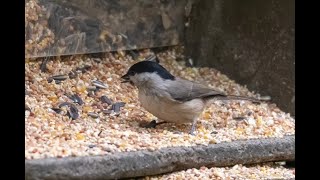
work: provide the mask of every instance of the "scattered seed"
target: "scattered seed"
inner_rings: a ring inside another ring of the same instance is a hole
[[[58,75],[50,77],[46,80],[50,83],[54,80],[57,82],[59,82],[60,80],[60,82],[67,79],[68,77],[68,75]]]
[[[124,106],[126,104],[123,102],[117,102],[113,104],[111,108],[111,111],[112,109],[115,113],[119,113],[120,112],[120,108]]]
[[[103,103],[107,103],[109,105],[113,104],[112,103],[112,101],[106,96],[101,96],[101,98],[100,98]]]
[[[68,96],[74,103],[78,103],[79,105],[83,105],[84,103],[82,99],[81,99],[79,95],[75,94],[74,95]]]
[[[91,82],[93,83],[92,84],[99,88],[102,88],[105,89],[109,87],[100,81],[96,80],[95,80]]]
[[[71,72],[70,71],[68,75],[70,79],[72,79],[76,78],[78,74],[76,73],[78,72],[72,71]]]
[[[70,103],[69,102],[69,106],[68,115],[69,117],[73,119],[71,120],[74,120],[78,118],[79,116],[78,110],[75,105],[74,105]]]
[[[133,50],[131,50],[127,52],[131,55],[131,56],[133,60],[137,60],[139,56],[139,54]]]
[[[89,91],[87,95],[87,96],[92,97],[94,97],[95,96],[94,91]]]
[[[103,61],[99,58],[93,58],[93,61],[97,63],[101,63]]]
[[[89,65],[83,65],[85,66],[76,68],[76,71],[79,71],[83,73],[88,72],[86,71],[90,70],[91,66]]]
[[[25,110],[30,111],[31,113],[31,109],[25,104]]]
[[[216,131],[212,131],[211,134],[218,134],[218,132]]]
[[[112,112],[112,110],[110,109],[106,109],[101,111],[105,114],[111,114]]]
[[[98,92],[101,88],[100,87],[96,87],[96,90],[95,88],[94,92]]]
[[[63,81],[59,80],[55,80],[56,85],[57,84],[59,84]]]
[[[157,56],[153,55],[148,56],[145,60],[146,61],[151,61],[159,63],[159,58],[158,60]]]
[[[98,88],[95,86],[88,86],[87,89],[87,91],[94,91]]]
[[[90,145],[87,147],[92,148],[96,147],[96,145]]]
[[[98,114],[91,112],[89,112],[88,115],[94,118],[98,118],[100,116]]]
[[[46,67],[48,60],[48,58],[45,58],[42,62],[40,66],[41,73],[42,72],[46,72],[47,70],[47,65]]]
[[[60,108],[64,106],[68,106],[72,103],[66,102],[64,102],[60,104],[59,107]]]
[[[240,117],[233,117],[233,119],[239,121],[247,119],[245,118],[247,117],[243,117],[239,116]]]
[[[102,132],[102,129],[98,134],[98,136],[100,136]]]
[[[57,75],[50,77],[55,80],[66,80],[68,77],[68,75]]]
[[[50,108],[58,114],[60,114],[61,111],[63,111],[59,108]]]

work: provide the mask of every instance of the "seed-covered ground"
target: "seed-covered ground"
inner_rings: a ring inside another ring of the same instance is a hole
[[[295,178],[295,168],[285,168],[282,166],[268,163],[270,164],[259,165],[253,166],[248,166],[236,165],[232,167],[218,168],[212,168],[202,167],[198,169],[193,168],[183,171],[176,172],[158,176],[145,177],[144,180],[166,180],[198,179],[204,180],[211,179],[224,180],[222,179],[235,180],[254,180],[258,179],[262,180],[279,179],[286,179],[286,180]]]
[[[120,78],[132,64],[152,54],[148,49],[137,53],[138,60],[133,60],[132,56],[123,52],[102,54],[99,58],[88,55],[81,55],[65,57],[56,57],[33,60],[26,59],[25,68],[26,103],[25,120],[25,159],[34,159],[53,157],[79,156],[90,155],[101,155],[115,152],[134,151],[143,149],[154,150],[164,147],[179,146],[192,146],[200,144],[209,144],[242,139],[269,137],[281,137],[285,135],[291,135],[295,133],[295,121],[290,115],[281,111],[275,104],[269,103],[256,104],[245,101],[217,101],[205,110],[198,121],[196,135],[194,136],[188,134],[192,124],[179,125],[171,124],[164,124],[148,129],[140,126],[156,118],[141,107],[137,97],[137,89],[129,84],[122,83]],[[187,79],[197,81],[228,94],[256,97],[260,96],[248,91],[248,89],[234,82],[217,70],[208,68],[196,68],[186,67],[182,61],[178,61],[182,57],[180,48],[172,48],[158,54],[160,63],[173,74]]]

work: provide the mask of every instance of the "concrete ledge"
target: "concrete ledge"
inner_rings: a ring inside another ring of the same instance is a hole
[[[25,179],[113,179],[153,175],[171,172],[191,168],[197,168],[203,166],[211,167],[228,166],[238,164],[250,164],[270,161],[295,160],[295,136],[286,136],[282,138],[275,138],[244,140],[225,143],[214,144],[206,146],[203,145],[190,147],[179,147],[165,148],[151,152],[147,151],[128,152],[116,153],[111,155],[80,157],[71,157],[58,159],[54,158],[34,160],[25,160]]]

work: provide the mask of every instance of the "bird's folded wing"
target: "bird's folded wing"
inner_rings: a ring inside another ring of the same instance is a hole
[[[191,100],[197,98],[206,98],[214,96],[226,96],[224,93],[214,90],[208,87],[198,83],[178,78],[176,80],[171,82],[167,87],[168,93],[169,93],[171,97],[177,101],[183,102]]]

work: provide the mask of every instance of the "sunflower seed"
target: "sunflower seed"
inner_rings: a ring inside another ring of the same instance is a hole
[[[59,107],[60,108],[64,106],[68,106],[72,103],[66,102],[64,102],[60,104]]]
[[[133,60],[137,60],[139,56],[138,52],[133,51],[135,50],[131,50],[127,52],[131,55],[131,56]]]
[[[120,107],[124,107],[125,106],[125,102],[118,102],[115,104],[119,104]]]
[[[47,70],[47,65],[46,67],[48,60],[48,58],[45,58],[42,62],[40,66],[41,73],[42,72],[46,72]]]
[[[89,65],[83,65],[85,66],[76,68],[76,71],[79,71],[83,73],[88,72],[86,71],[90,70],[91,66]]]
[[[68,75],[70,79],[72,79],[76,78],[78,74],[76,73],[78,72],[72,71],[71,72],[70,71]]]
[[[56,85],[57,84],[59,84],[63,81],[59,80],[55,80]]]
[[[96,147],[96,145],[90,145],[87,147],[92,148]]]
[[[79,116],[78,110],[75,105],[74,105],[70,103],[69,102],[69,106],[68,115],[69,117],[73,119],[71,120],[74,120],[78,118]]]
[[[211,134],[217,134],[219,132],[216,131],[212,131]]]
[[[60,114],[61,111],[63,111],[59,108],[50,108],[58,114]]]
[[[68,75],[57,75],[50,77],[55,80],[61,80],[59,81],[66,80],[68,77]]]
[[[101,58],[93,58],[93,62],[94,61],[97,63],[101,63],[102,62]]]
[[[123,107],[124,107],[125,103],[123,102],[117,102],[113,104],[110,110],[112,110],[116,113],[119,113],[120,112],[120,108]]]
[[[98,118],[100,116],[98,114],[91,112],[89,112],[88,115],[94,118]]]
[[[98,134],[98,136],[100,136],[102,132],[102,129]]]
[[[92,84],[97,87],[105,89],[109,87],[100,81],[96,80],[95,80],[91,82],[93,83]]]
[[[158,60],[157,56],[153,55],[148,56],[145,60],[146,61],[151,61],[159,63],[159,58]]]
[[[25,104],[25,110],[30,111],[31,113],[31,109]]]
[[[106,109],[101,111],[105,114],[111,114],[112,112],[112,110],[110,109],[106,110],[108,109]]]
[[[87,96],[92,97],[96,96],[94,95],[96,94],[92,91],[89,91],[87,95]]]
[[[100,98],[103,103],[107,103],[109,105],[113,104],[112,103],[112,101],[106,96],[101,96],[101,98]]]
[[[66,80],[68,77],[68,75],[58,75],[50,77],[46,80],[50,83],[51,83],[54,79],[57,84],[64,80]]]
[[[243,117],[239,116],[240,117],[233,117],[234,120],[239,121],[247,119],[245,118],[247,117]]]
[[[75,94],[74,95],[68,96],[74,103],[78,103],[80,105],[84,104],[83,100],[81,99],[79,95]]]

